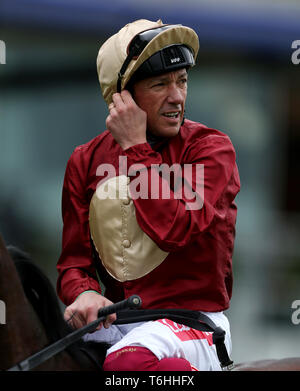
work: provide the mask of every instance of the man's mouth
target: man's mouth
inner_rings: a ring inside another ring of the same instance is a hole
[[[180,111],[176,111],[172,112],[166,112],[162,113],[162,115],[168,118],[178,118],[180,114]]]

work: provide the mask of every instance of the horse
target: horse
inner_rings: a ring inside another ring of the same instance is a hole
[[[33,263],[28,254],[13,246],[6,247],[0,234],[0,300],[5,303],[6,315],[5,324],[0,324],[0,370],[6,370],[73,331],[64,319],[61,310],[55,291],[50,281],[40,269]],[[35,368],[39,371],[101,371],[108,347],[107,343],[87,342],[80,340]]]
[[[15,247],[10,246],[6,247],[0,233],[0,298],[6,305],[6,324],[0,324],[0,370],[6,370],[73,331],[64,319],[60,307],[55,291],[50,281],[45,275],[31,260],[28,254]],[[34,369],[38,371],[101,371],[109,344],[99,342],[86,342],[81,339]],[[300,371],[300,358],[292,358],[264,360],[235,364],[233,371]]]

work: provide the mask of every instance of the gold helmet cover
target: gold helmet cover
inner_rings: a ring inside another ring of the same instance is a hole
[[[119,90],[119,92],[125,87],[135,73],[141,66],[147,60],[161,50],[175,45],[187,47],[191,53],[192,59],[187,58],[180,60],[178,55],[173,59],[174,63],[165,64],[164,69],[165,72],[173,70],[181,64],[181,68],[185,65],[193,66],[195,62],[199,48],[199,42],[198,37],[194,30],[179,24],[175,25],[164,25],[161,20],[154,22],[144,19],[140,19],[125,26],[117,33],[110,37],[101,47],[98,53],[97,60],[97,70],[102,93],[105,100],[108,106],[112,101],[112,95]],[[185,52],[181,55],[185,57]]]

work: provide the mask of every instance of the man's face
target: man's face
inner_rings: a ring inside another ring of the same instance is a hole
[[[161,75],[152,77],[136,82],[133,87],[133,97],[138,106],[147,113],[147,131],[150,131],[154,135],[162,137],[173,137],[178,133],[183,119],[185,102],[187,94],[187,74],[186,69],[182,69],[175,71]]]

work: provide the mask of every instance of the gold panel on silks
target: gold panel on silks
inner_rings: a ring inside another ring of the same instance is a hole
[[[111,178],[98,186],[91,200],[89,214],[89,220],[91,236],[95,247],[104,266],[109,274],[117,280],[122,282],[130,280],[134,280],[144,276],[161,264],[168,255],[168,252],[162,251],[150,237],[142,231],[137,222],[136,218],[135,209],[129,189],[129,177],[123,175]]]

